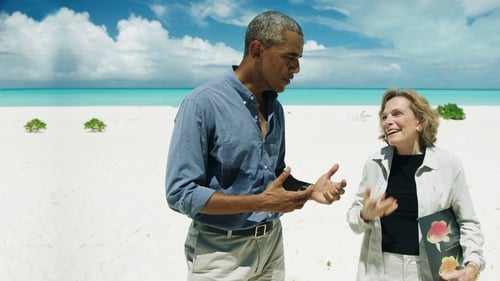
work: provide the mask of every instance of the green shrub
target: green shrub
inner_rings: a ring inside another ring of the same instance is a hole
[[[46,129],[46,123],[45,123],[37,118],[35,118],[25,124],[24,127],[27,131],[31,133],[34,132],[39,132]]]
[[[461,120],[465,119],[465,114],[462,108],[453,103],[449,103],[445,105],[439,105],[437,109],[438,110],[438,114],[444,119],[449,120],[447,119],[457,120]]]
[[[84,129],[90,130],[92,132],[100,132],[104,131],[107,126],[104,122],[96,118],[93,118],[85,123],[84,124]]]

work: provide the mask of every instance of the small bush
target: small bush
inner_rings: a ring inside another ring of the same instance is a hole
[[[46,129],[46,123],[45,123],[37,118],[35,118],[25,124],[24,127],[27,131],[31,133],[34,132],[39,132]]]
[[[93,118],[85,123],[84,124],[84,129],[90,130],[92,132],[100,132],[104,131],[107,126],[104,122],[96,118]]]
[[[456,120],[461,120],[465,119],[465,114],[462,108],[453,103],[449,103],[445,105],[439,105],[437,109],[438,110],[438,114],[444,119],[449,120],[449,119]]]

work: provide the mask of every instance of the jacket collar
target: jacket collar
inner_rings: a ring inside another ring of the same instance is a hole
[[[380,164],[385,170],[385,172],[389,172],[391,166],[394,153],[394,146],[385,146],[379,150],[379,152],[372,156],[372,160]],[[425,156],[423,162],[421,166],[417,172],[423,169],[428,170],[435,170],[439,169],[439,164],[437,157],[436,146],[430,146],[426,147],[426,151]]]

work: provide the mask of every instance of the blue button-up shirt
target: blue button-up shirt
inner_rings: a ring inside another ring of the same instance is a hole
[[[243,229],[255,226],[260,222],[278,218],[282,213],[257,212],[229,215],[207,215],[199,213],[212,195],[216,192],[241,195],[256,194],[263,192],[270,182],[285,169],[284,157],[285,153],[285,129],[283,109],[275,92],[263,93],[267,104],[267,134],[262,138],[256,97],[237,79],[233,69],[221,78],[207,83],[193,90],[184,100],[179,108],[176,118],[168,154],[166,178],[166,192],[168,204],[173,210],[185,214],[198,222],[229,230]]]

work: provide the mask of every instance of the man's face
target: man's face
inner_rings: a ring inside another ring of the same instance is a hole
[[[283,44],[273,46],[262,51],[262,74],[263,82],[266,83],[265,87],[276,92],[282,92],[288,84],[290,84],[294,75],[300,71],[300,65],[299,60],[302,56],[304,42],[302,36],[295,32],[289,31],[286,34],[287,41]]]

